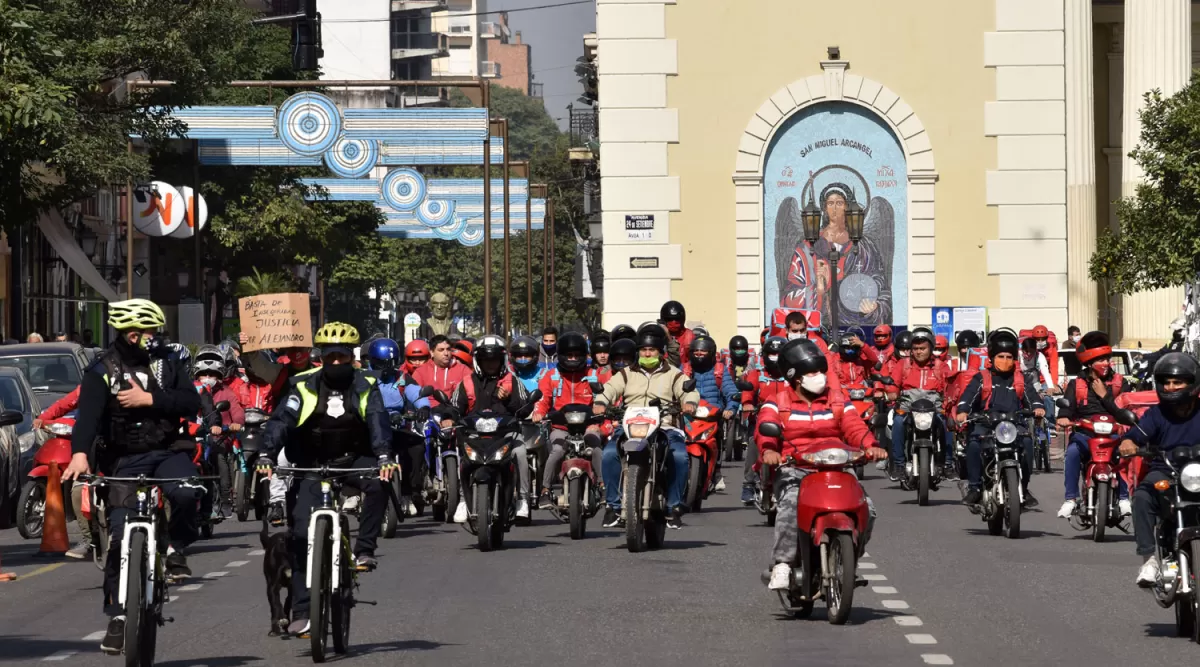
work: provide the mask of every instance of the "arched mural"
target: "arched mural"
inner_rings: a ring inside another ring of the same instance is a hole
[[[842,253],[837,269],[839,278],[839,326],[908,325],[907,171],[904,151],[889,127],[870,111],[849,102],[829,102],[808,106],[787,119],[776,132],[767,153],[763,175],[765,312],[781,307],[821,310],[823,323],[831,322],[831,283],[830,250],[836,246]],[[802,212],[808,206],[821,210],[821,238],[811,246],[804,239]],[[851,243],[846,228],[846,212],[856,205],[865,208],[864,236],[857,244]]]

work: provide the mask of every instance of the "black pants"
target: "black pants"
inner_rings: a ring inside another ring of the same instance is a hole
[[[307,618],[309,614],[310,594],[307,584],[308,528],[313,509],[321,503],[320,481],[315,479],[295,479],[288,491],[286,499],[289,522],[289,547],[294,565],[292,577],[293,611],[294,618]],[[346,477],[343,484],[359,489],[364,494],[360,507],[358,536],[353,551],[355,555],[374,554],[386,505],[385,493],[380,480]],[[377,465],[377,458],[365,455],[341,467],[356,468],[368,468]]]
[[[401,483],[401,495],[408,496],[415,496],[423,491],[427,471],[426,450],[424,439],[408,433],[394,433],[392,442],[393,450],[396,454],[401,467],[402,474]]]
[[[1163,492],[1154,489],[1154,484],[1159,481],[1170,480],[1170,476],[1161,470],[1151,470],[1133,492],[1132,512],[1137,555],[1150,557],[1156,553],[1155,530],[1158,519],[1170,506]]]
[[[114,486],[108,490],[109,505],[108,514],[110,542],[104,573],[104,608],[107,615],[112,616],[125,613],[119,603],[120,556],[124,525],[132,511],[134,500],[133,489],[124,485]],[[169,545],[181,552],[188,545],[198,539],[198,504],[204,489],[166,483],[162,488],[170,506],[168,527]],[[110,475],[114,477],[133,477],[141,475],[162,478],[190,477],[198,473],[188,454],[183,452],[155,451],[142,454],[126,456],[118,459]]]

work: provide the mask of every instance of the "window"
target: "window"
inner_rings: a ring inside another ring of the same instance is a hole
[[[78,367],[75,358],[67,353],[62,355],[44,355],[0,358],[0,366],[20,369],[36,391],[63,393],[71,392],[81,381]]]
[[[18,381],[12,377],[0,377],[0,402],[4,410],[15,410],[25,413],[29,412],[28,406],[25,401]]]

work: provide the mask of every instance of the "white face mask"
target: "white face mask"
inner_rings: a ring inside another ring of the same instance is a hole
[[[217,378],[209,376],[205,376],[200,379],[201,384],[205,387],[213,387],[218,382]]]
[[[799,339],[807,337],[805,332],[790,332],[787,337],[788,341],[792,340]]]
[[[1047,346],[1047,341],[1039,340],[1036,345],[1037,349],[1040,350],[1044,350]]]
[[[933,356],[939,358],[943,356],[944,352],[939,350],[934,350],[933,352]]]
[[[826,389],[827,382],[826,374],[821,373],[810,375],[805,375],[802,377],[801,384],[802,389],[811,394],[820,394]]]
[[[1076,336],[1072,336],[1071,339],[1072,343],[1077,345],[1081,339],[1081,336],[1077,335]]]

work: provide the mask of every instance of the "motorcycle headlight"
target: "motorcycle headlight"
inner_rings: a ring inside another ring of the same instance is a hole
[[[493,461],[498,461],[502,460],[509,450],[509,445],[503,446],[495,452],[492,458]]]
[[[54,423],[49,426],[49,430],[52,434],[63,437],[70,436],[73,431],[73,427],[70,425],[62,423]]]
[[[474,449],[468,446],[464,446],[465,453],[470,460],[478,461],[479,459]]]
[[[475,421],[475,430],[479,433],[494,433],[498,427],[498,420],[494,418],[482,418]]]
[[[1011,421],[1002,421],[994,428],[994,435],[997,442],[1005,445],[1012,444],[1016,439],[1018,434],[1017,427]]]
[[[850,389],[850,398],[853,400],[861,400],[865,399],[866,393],[866,389]]]
[[[914,426],[918,431],[929,431],[932,427],[934,416],[932,412],[913,412]]]
[[[1100,435],[1107,435],[1113,433],[1113,426],[1111,422],[1097,421],[1092,423],[1092,429],[1095,434]]]
[[[802,459],[810,463],[821,465],[844,465],[850,461],[850,454],[846,449],[840,448],[832,448],[810,453],[802,454]]]
[[[565,417],[566,423],[572,425],[577,425],[585,423],[588,415],[584,412],[568,412]]]
[[[648,435],[650,426],[649,424],[640,423],[633,423],[628,426],[628,434],[630,438],[639,439],[644,438]]]
[[[706,419],[710,414],[709,408],[704,406],[696,407],[695,416],[700,419]]]
[[[36,442],[36,433],[32,431],[21,435],[18,438],[19,448],[21,452],[27,452],[33,447]]]
[[[1191,463],[1183,467],[1179,475],[1180,483],[1186,491],[1194,493],[1200,492],[1200,463]]]

